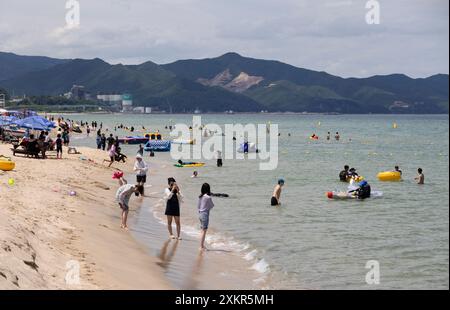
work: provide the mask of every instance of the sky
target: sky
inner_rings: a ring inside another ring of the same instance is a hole
[[[367,24],[366,19],[368,0],[78,0],[80,7],[79,26],[70,28],[65,21],[70,9],[66,9],[66,0],[0,0],[0,51],[26,55],[37,55],[61,58],[100,58],[110,63],[137,64],[150,60],[160,64],[172,62],[181,59],[195,59],[216,57],[228,52],[236,52],[246,57],[277,60],[299,67],[326,72],[344,77],[364,77],[381,74],[402,73],[414,77],[425,77],[438,73],[449,73],[449,0],[378,0],[380,7],[379,24]]]

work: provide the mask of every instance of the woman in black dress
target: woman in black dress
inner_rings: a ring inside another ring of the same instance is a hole
[[[169,187],[165,191],[166,208],[165,213],[167,217],[167,221],[169,234],[171,239],[176,239],[181,240],[180,208],[180,204],[182,201],[182,195],[176,182],[174,178],[169,178],[168,181]],[[177,230],[177,238],[173,233],[172,226],[172,222],[174,218]]]

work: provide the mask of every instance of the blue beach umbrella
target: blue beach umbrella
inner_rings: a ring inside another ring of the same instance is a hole
[[[13,116],[2,116],[4,117],[0,117],[0,126],[5,126],[9,125],[16,120],[17,120],[17,118]]]
[[[26,128],[26,129],[46,131],[50,129],[55,127],[55,125],[51,122],[44,118],[40,116],[32,116],[26,118],[14,121],[13,123],[22,128]]]

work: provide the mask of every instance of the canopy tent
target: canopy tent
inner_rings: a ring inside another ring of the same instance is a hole
[[[50,121],[40,116],[32,116],[26,118],[17,120],[11,123],[18,125],[17,126],[19,127],[34,130],[44,130],[46,131],[56,127],[53,122]]]

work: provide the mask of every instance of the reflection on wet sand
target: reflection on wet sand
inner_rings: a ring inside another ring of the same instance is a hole
[[[185,282],[182,285],[182,289],[186,289],[190,290],[194,289],[198,289],[200,276],[202,275],[202,269],[201,269],[204,259],[205,252],[200,250],[193,265],[192,264],[191,275],[185,278]]]
[[[162,260],[158,264],[166,270],[169,266],[174,256],[176,251],[179,244],[179,240],[172,240],[170,239],[165,242],[164,243],[160,251],[158,257]],[[168,251],[169,247],[169,243],[173,245],[170,247],[170,251]]]

